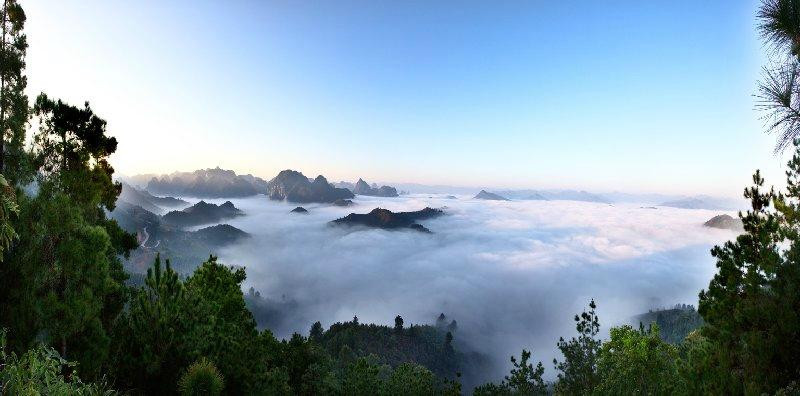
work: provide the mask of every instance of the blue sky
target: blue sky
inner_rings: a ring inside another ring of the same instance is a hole
[[[325,174],[329,179],[410,182],[503,188],[579,188],[597,191],[739,194],[755,168],[763,169],[771,183],[781,183],[783,158],[772,155],[774,138],[765,134],[752,97],[765,55],[755,30],[757,1],[597,1],[453,2],[389,1],[338,2],[184,1],[156,2],[24,0],[28,16],[30,95],[43,91],[79,104],[86,99],[109,123],[109,131],[121,141],[112,163],[124,174],[174,171],[218,166],[270,178],[281,169],[294,168],[310,176]]]

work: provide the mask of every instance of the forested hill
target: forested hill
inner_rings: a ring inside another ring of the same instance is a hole
[[[330,356],[339,360],[340,364],[351,364],[359,358],[368,358],[372,363],[394,367],[409,363],[419,365],[428,369],[440,379],[458,380],[469,389],[473,386],[490,379],[489,373],[494,372],[489,357],[478,352],[465,340],[460,337],[457,322],[448,318],[443,313],[431,324],[406,324],[401,316],[394,317],[394,326],[379,325],[370,323],[359,323],[357,316],[350,321],[333,323],[326,331],[319,321],[310,326],[308,340],[320,346]],[[251,288],[244,296],[247,307],[253,314],[259,328],[280,329],[286,331],[284,320],[300,310],[298,303],[292,300],[276,301],[263,297],[258,291]]]
[[[687,335],[696,329],[700,328],[704,323],[702,318],[692,305],[681,304],[669,309],[652,310],[647,313],[635,316],[633,320],[633,325],[637,325],[640,323],[646,326],[650,324],[654,324],[658,325],[661,338],[665,341],[672,344],[679,344],[685,339]]]
[[[455,320],[445,323],[443,313],[435,325],[412,325],[405,327],[402,317],[396,316],[394,327],[382,325],[359,323],[356,317],[353,321],[333,323],[327,331],[321,332],[319,322],[315,323],[310,334],[310,339],[319,343],[331,354],[347,361],[359,357],[375,356],[378,362],[396,367],[403,363],[414,363],[426,367],[439,377],[455,380],[460,377],[464,379],[465,384],[474,384],[479,379],[486,379],[480,374],[490,371],[490,363],[488,357],[470,350],[469,346],[461,340],[456,341],[459,332]]]

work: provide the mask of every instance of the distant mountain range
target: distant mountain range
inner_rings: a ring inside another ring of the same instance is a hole
[[[354,194],[370,196],[387,197],[397,197],[398,195],[397,191],[394,187],[386,186],[377,187],[377,185],[369,186],[364,180],[359,178],[359,179],[354,186],[353,192]]]
[[[369,196],[392,197],[407,193],[456,194],[473,195],[477,188],[407,183],[379,186],[360,179],[355,183],[342,181],[330,184],[322,175],[310,180],[298,171],[284,170],[269,182],[250,174],[238,175],[234,172],[217,167],[189,172],[176,172],[165,175],[143,174],[126,178],[130,185],[144,187],[138,191],[152,195],[143,200],[131,197],[125,199],[157,214],[157,208],[149,205],[161,195],[204,198],[234,198],[266,193],[272,199],[300,203],[332,203],[337,200],[353,199],[354,194]],[[604,203],[634,203],[649,206],[660,206],[690,209],[728,210],[746,209],[746,201],[700,195],[686,196],[651,193],[626,193],[617,191],[598,194],[582,190],[572,190],[504,189],[491,192],[506,199],[519,200],[562,200]],[[169,202],[158,202],[156,206],[170,206]],[[178,201],[170,204],[177,207],[186,204]]]
[[[395,197],[399,196],[398,190],[393,187],[384,185],[379,187],[376,183],[369,184],[360,177],[357,182],[353,183],[345,181],[341,181],[332,183],[334,187],[347,189],[357,195],[384,197]]]
[[[265,193],[267,188],[267,181],[249,174],[243,175],[237,175],[234,171],[221,169],[217,167],[189,172],[175,172],[171,174],[151,177],[146,185],[146,190],[152,194],[202,198],[223,198],[246,197]],[[142,180],[141,176],[130,177],[131,181]]]
[[[360,214],[352,213],[342,218],[332,221],[331,224],[336,225],[359,226],[384,229],[410,229],[423,232],[430,232],[430,230],[415,222],[444,215],[444,210],[427,207],[419,211],[407,212],[393,212],[386,209],[377,208],[366,214]]]
[[[672,207],[676,208],[691,209],[718,209],[720,208],[710,206],[709,204],[699,199],[695,198],[687,198],[678,200],[664,202],[659,204],[658,206]]]
[[[270,200],[283,200],[296,203],[332,203],[338,200],[344,200],[354,198],[354,194],[350,190],[335,187],[328,182],[326,178],[321,175],[317,176],[313,181],[309,179],[300,172],[292,170],[284,170],[267,183],[266,193]]]
[[[600,195],[581,190],[533,190],[528,189],[524,190],[510,190],[498,191],[497,193],[508,198],[518,200],[551,200],[553,201],[560,200],[588,202],[605,203],[610,203],[612,201]]]
[[[693,197],[681,198],[660,203],[658,206],[670,207],[686,209],[727,210],[731,210],[744,209],[745,200],[737,201],[706,196],[697,196]]]

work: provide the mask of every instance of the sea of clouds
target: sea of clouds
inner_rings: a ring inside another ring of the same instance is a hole
[[[498,372],[486,374],[495,377],[508,369],[508,357],[524,348],[534,351],[534,359],[544,361],[547,378],[553,378],[552,358],[559,357],[555,345],[560,336],[570,337],[575,333],[573,317],[595,298],[603,331],[649,309],[684,303],[696,305],[698,292],[707,285],[716,270],[710,247],[736,237],[732,231],[704,228],[703,222],[722,212],[659,207],[654,209],[632,204],[617,205],[568,201],[480,201],[464,196],[449,200],[443,195],[416,194],[397,198],[357,197],[355,206],[345,208],[312,204],[307,215],[288,213],[297,205],[270,201],[263,196],[232,201],[247,214],[228,223],[253,235],[251,239],[218,252],[222,262],[247,267],[246,291],[251,286],[280,307],[266,324],[280,338],[296,331],[306,335],[311,324],[318,319],[326,327],[337,321],[349,321],[356,315],[362,323],[393,324],[394,317],[401,314],[407,325],[432,323],[441,312],[458,321],[456,338],[495,359]],[[378,206],[395,211],[418,210],[428,206],[446,209],[446,216],[421,222],[434,233],[332,227],[327,222],[352,212],[365,213]]]

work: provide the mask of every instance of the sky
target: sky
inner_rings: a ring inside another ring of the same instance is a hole
[[[774,137],[766,134],[753,98],[765,56],[756,31],[757,0],[725,1],[420,1],[213,1],[23,0],[27,15],[29,96],[44,92],[78,105],[87,99],[121,143],[111,162],[120,174],[165,173],[217,166],[269,178],[284,168],[296,169],[312,177],[322,173],[330,180],[405,182],[498,188],[577,188],[589,190],[693,194],[739,195],[759,167],[771,184],[780,184],[786,157],[773,155]]]

